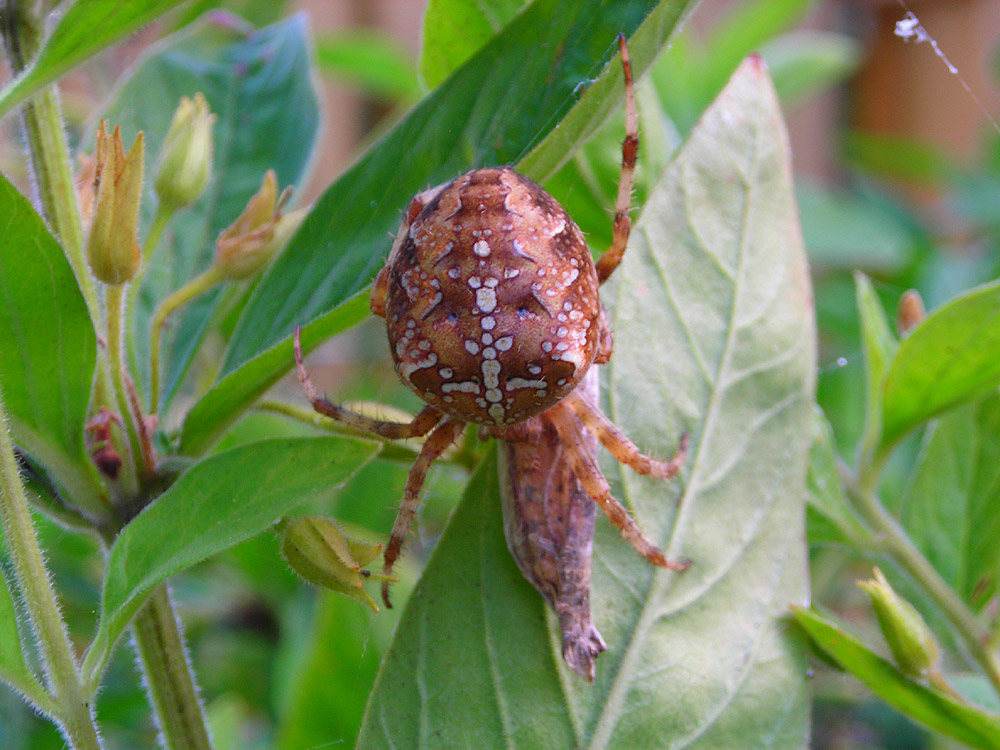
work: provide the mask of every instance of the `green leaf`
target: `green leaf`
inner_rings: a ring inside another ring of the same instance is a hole
[[[46,469],[62,490],[78,505],[95,510],[100,507],[99,492],[88,469],[89,460],[84,445],[84,429],[96,360],[96,339],[86,305],[66,256],[28,200],[5,178],[0,175],[0,214],[5,218],[0,227],[0,390],[7,408],[15,443]]]
[[[859,544],[870,539],[870,534],[855,513],[848,500],[836,466],[832,429],[823,413],[817,409],[813,423],[813,435],[807,479],[808,501],[807,529],[810,543],[829,542],[842,542]]]
[[[556,619],[517,570],[504,541],[494,458],[480,466],[406,607],[368,707],[358,747],[605,748],[806,746],[808,727],[804,650],[784,621],[789,605],[806,600],[804,503],[808,442],[795,437],[810,432],[815,346],[808,280],[791,186],[787,142],[776,99],[759,59],[748,60],[705,116],[649,198],[606,301],[615,335],[615,353],[608,368],[607,413],[641,448],[658,456],[672,455],[683,431],[692,437],[684,479],[668,484],[607,464],[607,473],[645,531],[675,559],[692,559],[692,568],[681,574],[653,568],[601,518],[594,542],[592,610],[609,649],[598,661],[595,685],[586,686],[563,666]]]
[[[862,440],[865,453],[871,452],[878,443],[881,433],[882,399],[883,385],[888,364],[896,350],[898,342],[890,327],[884,309],[869,279],[860,272],[855,272],[856,302],[858,307],[866,375],[865,424]]]
[[[861,196],[831,187],[807,178],[797,177],[796,186],[806,245],[811,262],[815,265],[837,269],[857,269],[889,273],[900,272],[910,262],[911,248],[915,243],[910,229],[888,209],[866,196]]]
[[[526,5],[529,0],[429,0],[424,15],[421,53],[419,66],[421,77],[429,90],[436,87],[487,42]]]
[[[285,340],[250,361],[242,367],[218,380],[187,413],[181,432],[180,453],[192,455],[199,454],[209,448],[252,402],[261,396],[294,365],[292,341]],[[369,315],[368,290],[364,290],[316,320],[302,330],[302,346],[305,351],[313,349],[323,341],[359,323]]]
[[[963,406],[943,416],[934,423],[925,439],[913,477],[905,492],[902,508],[901,520],[912,541],[952,588],[967,602],[979,610],[996,592],[1000,569],[1000,396],[993,392],[985,398]]]
[[[245,309],[226,356],[222,377],[189,415],[183,429],[182,452],[202,451],[250,403],[244,396],[261,393],[292,367],[292,356],[274,357],[274,353],[290,352],[289,340],[296,324],[303,324],[303,348],[306,353],[334,332],[328,318],[368,284],[388,252],[391,232],[399,226],[401,208],[419,191],[475,166],[512,162],[528,153],[519,166],[530,176],[543,181],[606,116],[622,87],[621,68],[611,62],[617,32],[635,32],[629,43],[636,75],[647,66],[685,11],[691,0],[642,0],[615,12],[592,16],[600,0],[573,3],[539,0],[431,95],[323,195],[282,256],[272,265]],[[224,382],[253,360],[252,371],[239,375],[242,397],[232,398],[221,392]],[[582,94],[578,83],[593,82]]]
[[[0,627],[0,680],[5,681],[30,699],[35,704],[46,693],[26,663],[17,622],[17,615],[11,590],[5,575],[0,572]]]
[[[801,30],[787,33],[770,40],[760,48],[760,53],[767,63],[780,99],[787,111],[824,89],[843,81],[857,68],[861,60],[861,45],[857,40],[844,34]]]
[[[272,526],[289,511],[316,494],[343,483],[378,452],[378,444],[356,438],[322,437],[266,440],[246,444],[206,458],[181,475],[177,482],[125,527],[112,546],[106,566],[99,627],[83,668],[91,683],[99,673],[119,636],[154,588],[169,577]]]
[[[847,133],[843,138],[844,158],[848,164],[878,177],[909,182],[914,182],[932,187],[940,187],[954,175],[955,171],[943,150],[933,144],[898,136],[855,131]]]
[[[305,17],[300,15],[258,31],[248,32],[243,25],[223,21],[215,15],[170,38],[141,58],[102,116],[120,125],[127,140],[140,130],[146,131],[147,161],[153,166],[180,98],[202,91],[216,117],[213,175],[202,197],[171,220],[147,270],[134,307],[132,342],[135,367],[143,383],[148,382],[150,321],[158,302],[209,265],[218,234],[239,215],[249,198],[258,191],[266,169],[275,169],[281,187],[302,182],[318,129],[318,105],[312,81]],[[219,294],[213,291],[192,303],[169,321],[163,347],[166,357],[162,406],[168,405],[198,348]],[[151,179],[146,181],[141,223],[147,231],[157,203]]]
[[[182,0],[82,0],[71,4],[47,36],[37,57],[26,70],[0,93],[0,116],[4,115],[41,88],[86,59],[184,1]]]
[[[878,696],[896,709],[933,730],[954,738],[973,747],[995,750],[1000,747],[1000,716],[976,709],[906,676],[894,666],[871,651],[862,643],[832,620],[814,609],[795,609],[795,617],[822,652],[863,682]]]
[[[400,220],[400,213],[413,195],[431,185],[444,182],[473,167],[512,163],[531,178],[542,181],[572,155],[572,151],[604,121],[623,91],[622,71],[616,57],[618,32],[626,33],[636,76],[650,64],[689,5],[691,0],[640,0],[608,9],[602,0],[537,0],[416,108],[318,199],[313,209],[285,252],[271,267],[245,309],[227,353],[222,375],[229,374],[264,350],[290,337],[296,324],[304,324],[329,311],[366,286],[382,264]]]
[[[1000,303],[1000,282],[992,282],[962,294],[930,313],[900,344],[886,374],[883,395],[882,438],[879,450],[883,457],[910,430],[943,411],[983,395],[1000,384]]]
[[[414,62],[407,51],[384,34],[354,29],[346,33],[322,35],[316,42],[316,54],[318,66],[322,72],[332,74],[358,85],[368,93],[395,101],[406,101],[419,99],[421,93]]]

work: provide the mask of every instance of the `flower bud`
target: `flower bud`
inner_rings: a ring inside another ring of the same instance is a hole
[[[137,239],[137,222],[142,189],[144,136],[140,131],[126,156],[118,126],[109,137],[102,119],[96,138],[96,196],[86,249],[89,265],[96,278],[104,283],[115,285],[124,283],[134,276],[140,266],[141,254]]]
[[[197,92],[193,100],[183,96],[174,114],[161,150],[154,183],[154,187],[161,202],[175,209],[189,205],[201,194],[211,174],[213,154],[213,143],[212,128],[216,118],[209,110],[204,94]]]
[[[893,590],[880,570],[875,567],[873,580],[859,581],[859,586],[869,594],[884,637],[897,664],[904,673],[915,677],[922,677],[936,668],[940,658],[938,647],[926,623],[914,607]]]
[[[277,193],[277,180],[273,170],[267,170],[260,189],[248,202],[244,210],[234,223],[221,233],[217,239],[214,265],[225,280],[238,280],[250,277],[263,268],[284,246],[298,228],[305,216],[306,209],[301,209],[282,215],[282,209],[292,190],[288,187],[279,197]]]
[[[371,574],[361,568],[376,559],[382,549],[381,544],[369,544],[349,538],[330,520],[319,517],[300,517],[281,523],[281,553],[288,565],[310,583],[332,590],[359,601],[377,612],[378,606],[362,587],[363,581],[369,578],[380,580],[396,580],[389,577]]]
[[[897,315],[897,330],[902,337],[907,334],[927,316],[923,301],[919,293],[914,289],[909,289],[901,295],[898,306]]]

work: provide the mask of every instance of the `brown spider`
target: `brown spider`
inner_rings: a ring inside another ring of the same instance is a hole
[[[372,312],[386,318],[389,342],[399,377],[428,404],[410,423],[381,422],[350,411],[318,397],[305,372],[297,329],[294,346],[299,377],[314,410],[351,426],[390,439],[428,436],[410,474],[384,557],[384,572],[390,573],[419,505],[419,494],[430,465],[472,421],[480,426],[480,435],[498,438],[507,543],[521,570],[557,612],[563,636],[563,655],[570,667],[592,682],[595,658],[607,647],[591,621],[589,602],[590,559],[596,502],[632,545],[653,564],[679,571],[688,565],[669,560],[641,531],[612,493],[595,460],[598,440],[620,461],[640,473],[666,479],[678,473],[687,441],[683,437],[678,455],[666,463],[645,456],[598,408],[596,365],[609,361],[613,342],[597,289],[619,265],[630,231],[629,207],[638,144],[637,121],[630,63],[623,36],[619,38],[626,89],[626,132],[611,246],[596,264],[579,228],[557,202],[538,185],[507,167],[478,169],[416,196],[410,203],[386,264],[375,281],[371,297]],[[388,584],[383,583],[383,599],[388,607]]]

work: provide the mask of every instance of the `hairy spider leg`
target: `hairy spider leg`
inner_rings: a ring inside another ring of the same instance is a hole
[[[690,561],[680,562],[669,560],[642,532],[623,506],[612,495],[607,481],[596,464],[595,458],[586,449],[581,425],[570,408],[561,402],[543,414],[554,426],[563,445],[565,458],[569,461],[576,476],[586,491],[638,552],[655,565],[677,571],[684,570],[690,566]]]
[[[334,404],[325,398],[319,397],[305,370],[300,342],[300,327],[296,326],[294,338],[294,346],[296,366],[299,379],[312,406],[315,411],[361,431],[371,433],[390,440],[421,437],[427,434],[440,422],[444,415],[432,406],[426,406],[408,423],[382,421],[374,419]]]
[[[596,263],[599,283],[603,284],[618,266],[625,251],[630,232],[631,224],[629,214],[638,147],[638,123],[631,67],[624,35],[618,34],[625,84],[626,121],[625,125],[626,133],[622,148],[622,161],[613,226],[613,243]]]
[[[465,423],[453,418],[448,418],[431,432],[409,472],[403,498],[391,532],[389,541],[384,554],[384,574],[389,575],[400,552],[414,517],[420,505],[420,492],[431,464],[437,458],[453,443],[462,430]],[[389,581],[382,581],[382,598],[386,607],[391,608],[388,589]]]
[[[669,479],[677,474],[683,464],[688,444],[688,437],[686,433],[682,436],[680,446],[676,455],[668,461],[661,461],[645,455],[638,448],[600,409],[588,396],[577,389],[564,399],[563,403],[568,407],[590,433],[594,435],[607,450],[620,462],[629,466],[638,473],[662,479]]]

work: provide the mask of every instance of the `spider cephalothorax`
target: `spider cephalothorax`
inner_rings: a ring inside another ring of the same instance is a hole
[[[597,290],[620,263],[629,234],[629,203],[637,150],[636,113],[625,39],[619,37],[626,88],[626,128],[612,245],[595,265],[580,230],[555,199],[536,184],[507,167],[477,169],[413,198],[371,296],[372,312],[386,318],[388,338],[396,369],[403,382],[428,404],[410,423],[389,423],[365,417],[318,397],[306,374],[296,330],[295,348],[299,376],[316,411],[389,439],[428,436],[411,471],[383,561],[386,574],[392,570],[419,504],[419,494],[429,467],[471,421],[500,441],[500,473],[507,544],[525,577],[538,589],[559,615],[565,662],[586,679],[593,680],[595,658],[607,647],[591,621],[589,602],[590,559],[596,503],[639,552],[656,565],[679,570],[688,565],[670,561],[646,538],[622,505],[614,497],[595,460],[598,441],[636,472],[666,479],[676,474],[682,463],[687,440],[682,438],[678,455],[666,463],[645,456],[599,411],[595,365],[609,360],[613,343]],[[383,583],[383,599],[388,606],[388,585]]]

